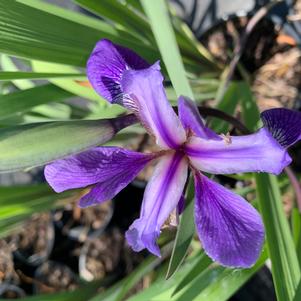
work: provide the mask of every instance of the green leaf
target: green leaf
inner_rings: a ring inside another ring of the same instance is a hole
[[[16,65],[10,57],[6,55],[2,54],[0,57],[0,59],[1,69],[4,71],[14,71],[19,72],[19,70]],[[23,80],[15,80],[17,81],[12,80],[12,82],[15,86],[21,90],[32,88],[36,85],[30,80],[25,79]]]
[[[237,82],[231,82],[228,87],[219,103],[217,104],[216,108],[231,115],[233,114],[239,102],[239,86]],[[229,128],[229,124],[226,122],[219,119],[213,119],[211,123],[210,122],[210,127],[213,129],[218,133],[225,133],[227,132]],[[223,85],[223,83],[220,84]]]
[[[88,301],[97,291],[101,285],[101,281],[95,281],[97,282],[88,283],[73,291],[69,292],[63,292],[47,294],[33,296],[22,298],[22,301],[42,301],[40,300],[47,301]],[[0,299],[0,301],[4,301],[8,299]]]
[[[282,200],[278,185],[277,178],[274,176],[266,174],[256,174],[257,194],[258,192],[259,203],[266,231],[266,235],[269,255],[272,262],[272,270],[275,287],[278,301],[292,301],[300,279],[300,271],[299,264],[294,245],[293,240],[283,208]]]
[[[94,101],[96,101],[104,105],[108,104],[101,96],[97,94],[91,86],[80,85],[80,82],[77,82],[72,79],[50,79],[50,82],[59,87],[69,92],[84,98]],[[33,70],[37,72],[53,72],[57,73],[62,71],[68,73],[72,73],[76,72],[76,68],[69,66],[58,64],[31,60]],[[88,84],[87,78],[86,81]]]
[[[175,276],[167,280],[166,280],[164,271],[156,279],[151,285],[151,286],[147,288],[126,300],[129,301],[143,301],[147,300],[148,301],[153,300],[160,301],[167,300],[171,300],[171,295],[176,285],[180,282],[183,277],[192,267],[198,259],[198,255],[187,259],[184,264],[180,267],[180,271],[174,275]],[[162,298],[158,297],[164,292],[167,294]],[[164,270],[164,265],[162,269]]]
[[[10,172],[44,164],[71,154],[78,153],[93,146],[105,143],[109,140],[122,128],[137,121],[131,115],[126,116],[113,119],[95,120],[69,121],[50,122],[22,125],[0,129],[0,172]]]
[[[189,247],[195,232],[195,228],[193,216],[194,214],[194,187],[193,178],[191,178],[189,182],[186,196],[186,200],[185,209],[181,217],[177,232],[171,257],[169,263],[168,270],[166,275],[166,279],[170,278],[178,269],[183,262],[186,256]]]
[[[0,96],[0,119],[7,118],[17,113],[22,113],[27,111],[36,106],[47,103],[57,101],[55,102],[61,101],[74,95],[53,85],[49,84],[35,87],[21,91],[15,92],[8,94]]]
[[[102,292],[89,301],[118,301],[125,300],[124,298],[130,290],[132,288],[147,274],[154,270],[171,252],[171,244],[168,244],[163,247],[161,251],[162,257],[160,258],[150,255],[130,274],[128,276],[117,283],[104,292]]]
[[[27,219],[33,214],[39,212],[46,211],[58,206],[60,206],[67,200],[66,198],[76,194],[70,191],[59,194],[56,193],[46,185],[39,185],[0,187],[0,193],[1,197],[0,202],[0,238],[7,236],[11,232],[17,229]]]
[[[10,1],[0,0],[0,51],[11,55],[69,64],[84,66],[88,56],[94,45],[101,35],[101,32],[92,28],[50,14],[14,1]],[[104,34],[104,36],[110,37],[112,36]]]
[[[265,250],[257,262],[253,267],[249,269],[235,270],[227,268],[221,267],[208,268],[203,272],[198,275],[186,288],[184,292],[175,296],[171,301],[185,301],[189,300],[194,301],[226,301],[248,280],[262,267],[267,259],[267,255]]]
[[[86,79],[86,74],[74,73],[67,74],[69,73],[49,73],[29,72],[22,72],[18,71],[14,72],[15,71],[7,71],[5,72],[0,72],[0,81],[20,80],[21,79],[42,79],[63,78],[82,79]]]
[[[76,3],[94,13],[110,21],[120,25],[124,28],[133,32],[135,32],[144,38],[147,36],[152,39],[152,35],[149,24],[147,22],[142,16],[137,14],[131,9],[123,3],[119,1],[113,0],[104,0],[100,1],[90,0],[74,0]]]
[[[293,238],[297,254],[299,262],[299,265],[301,265],[301,215],[298,209],[297,208],[293,208],[291,217],[292,229]]]
[[[252,268],[235,270],[215,265],[211,265],[204,269],[208,263],[205,259],[202,264],[199,265],[199,273],[194,269],[200,261],[200,256],[186,261],[184,265],[182,265],[178,273],[177,273],[171,278],[167,280],[163,278],[156,281],[148,288],[127,300],[130,301],[161,301],[165,300],[174,301],[226,301],[248,280],[262,267],[267,259],[267,254],[264,248],[264,250],[256,264]],[[195,275],[191,275],[190,282],[181,289],[177,294],[173,294],[178,285],[187,278],[190,272],[196,273]]]
[[[198,260],[187,273],[185,276],[177,286],[173,292],[172,296],[179,292],[180,291],[189,284],[201,273],[206,269],[207,269],[212,262],[212,261],[203,251],[201,252]]]
[[[18,2],[27,6],[43,11],[70,21],[78,23],[82,25],[90,27],[97,30],[103,30],[108,33],[113,35],[117,35],[117,30],[109,24],[103,21],[91,16],[84,14],[68,9],[39,0],[15,0]]]
[[[256,129],[258,122],[259,111],[254,98],[253,97],[251,89],[249,84],[248,84],[244,81],[238,83],[238,87],[237,87],[239,94],[240,103],[242,104],[242,115],[245,125],[250,129]]]
[[[293,301],[297,301],[301,300],[301,281],[300,281],[296,291],[295,297],[294,297]]]
[[[170,20],[168,16],[168,10],[166,4],[164,0],[149,1],[147,0],[140,0],[144,8],[145,12],[149,19],[151,26],[153,32],[166,68],[170,79],[176,92],[177,96],[184,95],[193,99],[194,99],[193,93],[190,86],[185,74],[185,71],[182,60],[176,40],[175,36]]]
[[[97,30],[88,25],[81,24],[68,18],[62,17],[63,14],[54,14],[45,10],[38,9],[39,6],[34,7],[14,1],[0,0],[0,52],[15,56],[31,59],[39,60],[77,66],[85,66],[88,58],[97,41],[103,38],[108,38],[114,42],[119,43],[134,49],[147,59],[154,61],[156,56],[156,50],[136,40],[127,38],[111,27],[105,26],[99,26]]]
[[[300,269],[291,231],[290,230],[288,222],[284,212],[279,184],[275,176],[266,174],[255,174],[257,193],[259,201],[259,206],[265,227],[268,252],[270,258],[272,262],[272,273],[278,301],[292,301],[294,297],[296,290],[300,280]],[[249,91],[242,100],[242,106],[246,120],[244,121],[254,130],[259,120],[258,110],[254,109],[255,104],[250,104],[254,101],[251,93]],[[252,118],[247,114],[253,114]],[[247,85],[245,88],[250,89]]]

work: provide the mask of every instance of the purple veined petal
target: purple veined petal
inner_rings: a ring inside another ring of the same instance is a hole
[[[205,251],[210,257],[224,266],[240,268],[246,268],[251,266],[255,263],[261,252],[264,240],[264,227],[259,213],[246,201],[240,196],[235,194],[229,190],[209,179],[199,172],[195,173],[195,189],[196,193],[195,212],[195,221],[199,238]]]
[[[177,208],[177,212],[180,216],[182,214],[185,208],[186,200],[184,193],[183,192],[178,203]]]
[[[261,118],[263,122],[265,128],[268,129],[271,134],[277,141],[282,147],[286,148],[295,143],[301,139],[301,112],[291,110],[283,108],[277,108],[273,109],[267,110],[261,113]]]
[[[113,43],[109,40],[103,39],[98,42],[93,50],[87,63],[87,75],[89,80],[93,87],[100,95],[111,103],[117,103],[122,104],[123,94],[120,85],[121,78],[124,71],[130,69],[141,69],[148,68],[150,65],[134,52],[129,49]]]
[[[145,248],[155,255],[160,257],[160,251],[156,241],[160,233],[161,227],[172,211],[175,209],[183,191],[187,177],[188,167],[187,158],[180,153],[170,153],[161,157],[147,186],[144,195],[141,211],[140,218],[134,221],[134,222],[126,233],[127,241],[134,251],[140,251]]]
[[[214,139],[221,140],[221,137],[219,136],[214,132],[210,129],[205,126],[201,116],[196,105],[193,101],[186,97],[180,96],[178,100],[178,103],[179,117],[183,126],[186,130],[186,131],[191,132],[196,136],[206,139]]]
[[[249,172],[266,172],[276,174],[281,173],[284,167],[285,167],[291,163],[291,159],[285,149],[279,145],[266,129],[262,128],[257,132],[250,135],[229,137],[225,136],[223,140],[208,140],[195,137],[191,137],[185,146],[184,150],[189,157],[191,164],[195,169],[214,174],[227,174]]]
[[[133,180],[138,173],[143,169],[145,165],[157,156],[156,154],[145,154],[132,151],[117,147],[97,147],[79,154],[70,156],[64,159],[58,160],[51,163],[46,166],[44,171],[46,180],[56,192],[61,192],[65,190],[85,187],[91,185],[96,184],[89,194],[83,197],[79,204],[83,207],[111,199],[113,197]]]
[[[163,77],[160,71],[159,61],[147,69],[137,71],[131,70],[125,72],[122,79],[122,90],[129,96],[124,102],[124,106],[135,112],[144,126],[151,134],[155,136],[158,145],[165,149],[172,148],[176,148],[185,142],[186,138],[186,133],[179,120],[168,101],[164,90],[163,81]]]

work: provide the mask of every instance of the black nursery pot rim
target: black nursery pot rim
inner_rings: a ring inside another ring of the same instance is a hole
[[[48,260],[42,264],[35,270],[34,275],[34,279],[36,279],[40,281],[42,275],[43,277],[43,271],[42,271],[46,264],[60,266],[65,268],[65,269],[71,277],[72,278],[78,283],[79,283],[79,278],[77,274],[68,266],[58,261],[50,260]],[[34,294],[39,294],[41,293],[35,281],[33,284],[33,290]]]
[[[81,249],[78,262],[78,271],[80,278],[87,282],[95,280],[93,275],[92,274],[86,267],[87,257],[87,253],[89,246],[89,245],[93,239],[98,237],[102,235],[104,231],[103,232],[98,234],[98,235],[95,233],[87,239],[83,246],[82,245]]]
[[[0,285],[0,297],[3,297],[3,294],[7,292],[7,291],[11,291],[15,292],[18,296],[19,297],[25,297],[26,295],[25,291],[19,287],[15,285],[7,283],[3,283],[1,284]]]
[[[22,252],[17,249],[13,253],[16,258],[22,262],[30,266],[38,266],[40,265],[48,259],[52,251],[54,246],[55,236],[55,229],[53,220],[51,215],[50,214],[51,218],[48,224],[47,231],[51,231],[51,239],[47,239],[47,246],[46,253],[43,255],[33,254],[27,257],[22,254]]]
[[[96,280],[90,271],[86,268],[87,258],[87,253],[89,249],[89,245],[93,242],[94,239],[96,239],[100,238],[106,234],[105,231],[101,231],[103,232],[96,233],[96,232],[88,238],[85,242],[81,248],[81,249],[78,262],[78,271],[80,279],[81,279],[88,282]]]
[[[96,237],[102,234],[107,228],[112,219],[114,212],[115,207],[114,204],[114,200],[108,200],[110,203],[108,214],[107,214],[103,224],[98,228],[94,229],[92,229],[89,227],[85,227],[85,225],[79,225],[69,229],[67,233],[65,235],[72,240],[75,241],[82,243],[91,238]],[[54,220],[55,225],[61,230],[64,226],[63,227],[62,222],[55,222]],[[81,238],[81,234],[85,232],[86,228],[87,229],[89,228],[84,239]],[[86,209],[81,209],[84,210]]]

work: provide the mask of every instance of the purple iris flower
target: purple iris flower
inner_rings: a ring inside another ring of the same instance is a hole
[[[88,61],[87,68],[88,77],[95,90],[111,103],[116,103],[125,107],[135,114],[148,132],[156,141],[161,150],[154,153],[141,153],[117,147],[96,147],[81,153],[54,162],[46,166],[45,175],[48,182],[56,192],[93,185],[89,193],[82,197],[79,204],[82,207],[98,204],[110,199],[131,182],[142,169],[152,160],[157,161],[153,174],[145,190],[140,217],[132,223],[125,235],[129,244],[136,252],[145,249],[160,257],[160,251],[156,242],[163,224],[181,201],[189,169],[194,174],[195,188],[195,222],[199,238],[204,249],[210,257],[224,266],[237,267],[250,267],[255,263],[261,251],[264,239],[264,228],[260,215],[247,201],[207,177],[204,173],[219,174],[229,174],[247,172],[266,172],[278,174],[292,161],[286,149],[301,138],[301,113],[285,109],[274,109],[263,112],[261,116],[264,127],[252,135],[230,137],[217,134],[205,126],[195,104],[184,96],[178,99],[178,117],[166,98],[159,62],[150,65],[131,50],[115,44],[107,40],[102,40],[97,43]]]

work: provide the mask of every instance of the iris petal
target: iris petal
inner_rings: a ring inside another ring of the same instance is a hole
[[[207,139],[216,139],[221,140],[221,138],[215,133],[204,125],[202,118],[195,103],[193,101],[186,97],[180,96],[178,100],[178,103],[179,117],[183,126],[186,130],[191,132],[195,135],[202,138]]]
[[[147,69],[136,71],[138,70],[129,70],[124,73],[122,80],[122,89],[127,95],[127,99],[124,103],[124,106],[134,111],[144,126],[156,139],[158,145],[165,149],[179,147],[186,139],[185,131],[180,122],[177,116],[170,105],[166,97],[163,84],[163,77],[160,71],[159,62]]]
[[[98,42],[92,52],[87,64],[87,75],[93,87],[100,95],[111,103],[117,103],[122,104],[123,96],[120,84],[122,76],[125,70],[132,69],[141,69],[148,68],[150,65],[134,52],[129,49],[113,43],[109,40],[103,39]]]
[[[144,167],[147,163],[153,159],[156,155],[152,154],[144,154],[116,147],[98,147],[54,162],[45,166],[45,176],[47,181],[56,192],[61,192],[69,189],[86,187],[90,185],[97,184],[88,195],[84,196],[80,202],[80,206],[84,207],[110,199],[131,182],[135,177]]]
[[[301,112],[291,110],[283,108],[274,108],[276,109],[267,110],[261,113],[261,118],[266,129],[267,128],[272,135],[277,141],[280,145],[286,148],[295,143],[301,139]]]
[[[256,210],[240,196],[235,194],[197,172],[195,176],[196,204],[195,202],[195,221],[200,241],[206,253],[214,260],[225,266],[246,268],[252,266],[256,261],[260,254],[264,240],[264,227],[260,216]]]
[[[199,170],[215,174],[227,174],[249,172],[267,172],[275,174],[280,174],[284,167],[285,167],[291,163],[291,158],[283,147],[281,147],[265,128],[263,128],[256,133],[249,135],[241,136],[225,137],[221,140],[209,140],[195,137],[191,137],[186,144],[185,149],[186,154],[189,156],[192,166]]]
[[[134,221],[134,222],[126,233],[127,241],[134,251],[140,251],[145,248],[155,255],[160,256],[160,250],[156,243],[161,227],[170,214],[176,207],[179,201],[184,188],[187,177],[187,168],[188,170],[187,159],[182,154],[178,153],[168,154],[160,158],[160,160],[155,168],[153,175],[147,185],[144,195],[141,211],[140,218]]]

